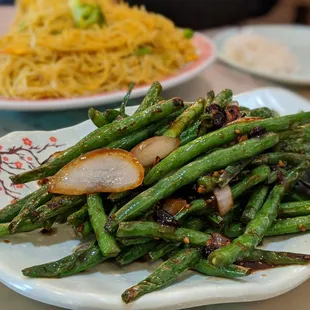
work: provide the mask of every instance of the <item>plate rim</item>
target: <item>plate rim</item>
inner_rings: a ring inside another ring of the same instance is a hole
[[[96,94],[88,96],[83,96],[71,98],[59,99],[37,100],[30,100],[8,99],[0,96],[0,110],[8,110],[12,111],[16,110],[21,111],[59,111],[63,110],[83,108],[91,106],[102,106],[113,103],[120,102],[127,92],[126,90],[117,90],[111,92],[100,94]],[[182,84],[192,79],[201,73],[215,62],[217,53],[217,48],[212,39],[200,32],[195,32],[194,38],[202,44],[209,47],[210,51],[207,59],[202,62],[202,64],[184,72],[179,71],[172,75],[159,80],[165,90]],[[138,86],[132,91],[131,98],[132,99],[141,97],[145,95],[151,84],[140,86]],[[197,63],[199,59],[188,64],[188,65]]]
[[[310,266],[299,266],[298,276],[292,279],[288,286],[283,287],[277,285],[280,280],[272,283],[272,290],[268,285],[268,291],[264,291],[264,283],[254,283],[255,288],[259,289],[259,293],[255,292],[247,295],[245,300],[233,296],[235,288],[232,288],[230,295],[220,299],[216,296],[210,298],[206,301],[203,287],[196,287],[196,294],[195,298],[190,298],[180,303],[180,298],[186,294],[185,288],[181,288],[169,295],[170,301],[168,305],[157,307],[161,309],[175,309],[180,305],[188,307],[220,303],[243,302],[253,301],[266,299],[274,297],[293,289],[310,278]],[[5,280],[3,279],[5,272],[2,267],[0,270],[0,281],[13,290],[22,295],[41,302],[61,307],[74,307],[71,309],[99,309],[100,304],[95,303],[99,300],[89,296],[83,299],[78,292],[71,292],[69,296],[65,294],[71,291],[64,291],[57,290],[51,291],[48,289],[53,280],[49,279],[41,279],[40,284],[33,284],[31,290],[26,292],[18,285],[20,281],[16,280],[14,285],[14,280],[16,276],[14,272],[10,273],[14,268],[7,268],[7,275]],[[305,102],[310,102],[301,96],[295,93],[280,87],[263,87],[237,95],[236,98],[243,96],[248,96],[252,93],[267,91],[273,91],[293,94],[296,98],[300,98]],[[17,131],[4,136],[0,138],[0,142],[8,138],[12,135],[23,133],[39,134],[43,132],[48,134],[70,129],[84,125],[91,121],[86,121],[73,126],[50,131]],[[122,309],[143,309],[143,301],[141,299],[129,306],[123,306]],[[118,309],[119,303],[112,301],[105,305],[105,309],[112,309],[108,307]],[[75,299],[79,299],[79,305],[69,303],[68,299]],[[25,279],[24,282],[31,281],[30,279]],[[136,107],[130,107],[132,110]],[[148,305],[147,309],[151,309]]]
[[[259,25],[261,24],[254,25],[245,25],[233,27],[228,28],[219,32],[213,39],[213,41],[217,49],[217,59],[223,63],[231,67],[252,75],[259,77],[264,78],[271,81],[282,83],[288,85],[296,85],[305,86],[310,85],[310,75],[302,77],[291,77],[283,75],[275,75],[271,73],[266,72],[255,69],[248,68],[247,66],[241,64],[236,61],[229,59],[222,53],[222,50],[219,45],[219,42],[221,42],[223,37],[230,33],[233,34],[249,29],[253,29],[255,32],[255,29],[270,28],[283,28],[299,30],[306,30],[310,32],[310,26],[304,25],[298,25],[276,24],[267,24]],[[310,50],[310,44],[309,46],[309,52]]]

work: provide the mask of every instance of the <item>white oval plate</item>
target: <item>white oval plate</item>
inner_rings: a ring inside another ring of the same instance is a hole
[[[229,29],[220,33],[214,38],[214,42],[217,48],[218,54],[218,59],[231,66],[240,70],[275,81],[287,84],[302,85],[310,85],[310,65],[309,61],[310,49],[310,41],[305,39],[310,37],[310,27],[298,25],[256,25],[254,26],[247,26]],[[277,75],[251,68],[252,67],[245,66],[226,57],[223,52],[224,45],[229,38],[241,32],[248,32],[258,34],[267,37],[288,47],[298,60],[300,68],[298,72],[291,74],[285,74]]]
[[[270,298],[285,293],[310,278],[310,266],[293,266],[261,271],[244,278],[232,280],[202,276],[193,272],[188,272],[172,285],[166,288],[147,295],[129,305],[125,305],[121,299],[122,292],[144,278],[154,269],[157,264],[136,263],[126,267],[119,267],[111,263],[104,263],[88,272],[62,279],[31,279],[23,277],[21,270],[26,267],[59,259],[70,254],[79,243],[74,237],[71,228],[65,225],[53,236],[42,235],[38,231],[0,239],[0,281],[15,291],[30,298],[53,305],[70,309],[88,310],[103,309],[145,310],[150,309],[177,309],[219,303],[252,301]],[[57,149],[63,149],[73,144],[95,128],[87,121],[76,126],[55,131],[47,132],[42,131],[24,132],[15,132],[0,139],[1,172],[0,177],[1,188],[0,205],[4,206],[15,197],[23,196],[37,187],[34,182],[27,187],[12,186],[8,177],[9,173],[17,173],[21,170],[37,164],[36,160],[42,161]],[[251,108],[265,106],[275,109],[282,115],[310,110],[309,102],[295,94],[279,88],[264,88],[237,96],[240,104]],[[278,238],[269,238],[264,241],[264,248],[268,249],[298,252],[310,254],[310,236],[306,233]],[[3,243],[4,239],[10,239],[10,244]],[[128,112],[132,113],[135,108],[130,108]]]
[[[127,92],[123,90],[121,91],[115,91],[94,95],[63,99],[56,99],[34,100],[33,101],[17,99],[8,99],[0,96],[0,110],[36,111],[59,110],[75,109],[84,107],[97,106],[101,106],[110,103],[121,101]],[[202,34],[196,33],[193,39],[193,43],[198,53],[198,59],[186,65],[176,73],[165,78],[159,81],[165,90],[181,84],[192,79],[203,71],[214,62],[216,55],[216,50],[214,45],[211,40]],[[150,86],[150,85],[136,86],[131,94],[131,98],[136,98],[145,95]]]

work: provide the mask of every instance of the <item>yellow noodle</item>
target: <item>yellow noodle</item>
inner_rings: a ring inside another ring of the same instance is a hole
[[[145,84],[164,77],[175,72],[183,66],[197,57],[191,41],[185,38],[181,29],[176,28],[171,21],[160,15],[147,12],[144,8],[130,7],[124,3],[116,3],[111,0],[81,0],[82,3],[94,3],[99,5],[105,17],[105,23],[102,27],[94,25],[86,29],[80,29],[75,27],[69,2],[65,0],[19,0],[17,4],[17,11],[15,19],[8,33],[0,39],[0,95],[12,98],[21,98],[32,99],[70,97],[99,93],[121,89],[126,89],[130,83]],[[134,53],[142,47],[152,47],[152,54],[138,56]]]

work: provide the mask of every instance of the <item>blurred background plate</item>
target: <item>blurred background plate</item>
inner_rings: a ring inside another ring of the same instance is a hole
[[[121,91],[116,91],[94,95],[62,99],[49,99],[32,101],[19,99],[8,99],[0,96],[0,110],[36,111],[59,110],[75,109],[85,107],[98,106],[121,101],[127,92],[127,90],[123,90]],[[198,59],[184,66],[183,68],[173,75],[159,81],[165,90],[190,80],[202,72],[213,63],[216,57],[216,50],[214,45],[211,40],[202,34],[196,33],[193,39],[193,43],[198,53]],[[131,98],[137,98],[145,95],[150,86],[150,85],[139,86],[135,87],[131,94]]]
[[[278,82],[287,84],[302,85],[310,85],[310,64],[309,60],[310,50],[310,41],[306,39],[310,37],[310,26],[292,25],[254,25],[252,26],[248,26],[231,28],[218,34],[214,40],[218,53],[218,59],[227,64],[243,71]],[[296,58],[299,63],[300,68],[298,72],[289,74],[272,74],[267,72],[259,71],[251,67],[245,66],[226,57],[223,52],[224,46],[228,39],[243,32],[252,33],[262,36],[280,43],[287,47]]]

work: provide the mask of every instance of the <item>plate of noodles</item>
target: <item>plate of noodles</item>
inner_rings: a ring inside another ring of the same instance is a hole
[[[310,29],[308,26],[296,25],[252,25],[237,28],[233,28],[223,31],[214,38],[214,42],[217,48],[218,54],[218,58],[225,63],[237,69],[281,83],[299,85],[310,85],[310,67],[308,57],[310,50],[309,42],[304,39],[310,36]]]
[[[0,40],[0,109],[13,110],[47,110],[76,108],[99,105],[120,101],[125,95],[130,84],[135,83],[135,87],[131,95],[132,98],[145,95],[152,81],[159,80],[165,89],[175,86],[191,79],[201,72],[214,61],[216,52],[212,41],[203,35],[188,29],[177,28],[170,20],[158,14],[148,12],[142,7],[131,7],[125,3],[117,3],[111,0],[57,0],[53,1],[41,0],[19,0],[17,4],[17,13],[9,31]]]

